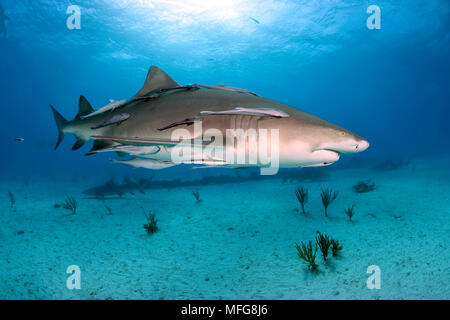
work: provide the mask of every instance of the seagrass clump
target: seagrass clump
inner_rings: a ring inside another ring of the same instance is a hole
[[[314,272],[318,270],[318,266],[315,261],[317,252],[317,245],[313,245],[311,240],[310,239],[306,245],[302,240],[301,245],[300,245],[296,243],[295,246],[296,247],[299,258],[303,259],[308,265],[309,269]]]

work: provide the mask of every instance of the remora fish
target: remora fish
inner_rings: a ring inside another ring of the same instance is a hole
[[[257,94],[248,90],[244,89],[236,88],[227,86],[222,84],[216,85],[206,85],[196,84],[192,84],[192,86],[196,86],[204,88],[213,89],[219,89],[229,91],[244,93],[251,94],[251,95],[258,96]]]
[[[156,153],[160,151],[160,148],[156,146],[145,147],[131,146],[122,145],[118,145],[110,148],[99,149],[99,150],[93,152],[92,154],[104,152],[110,152],[125,153],[131,155],[138,155],[142,156],[151,155]]]
[[[98,114],[103,113],[107,111],[111,111],[121,106],[127,102],[126,100],[122,100],[116,101],[111,99],[109,104],[89,114],[81,116],[82,119],[90,117]]]
[[[168,161],[163,161],[151,159],[133,158],[134,159],[126,160],[122,160],[110,159],[110,162],[115,163],[119,163],[131,166],[134,168],[144,168],[148,169],[157,170],[163,169],[175,166],[176,164],[172,162]]]
[[[115,124],[119,125],[123,122],[127,120],[130,116],[128,113],[123,113],[112,116],[110,119],[109,119],[105,121],[105,122],[101,124],[91,128],[92,129],[97,129]]]
[[[104,151],[111,151],[118,146],[130,147],[134,155],[139,155],[139,148],[157,146],[159,151],[146,157],[158,162],[171,161],[175,164],[188,163],[235,167],[257,166],[263,167],[268,165],[259,160],[254,163],[242,163],[237,160],[233,162],[223,156],[229,149],[236,154],[248,152],[248,145],[218,143],[217,154],[211,160],[199,161],[202,157],[186,155],[182,160],[173,161],[172,152],[175,146],[184,145],[192,146],[196,150],[205,150],[209,143],[224,142],[219,140],[224,138],[229,130],[266,130],[271,132],[278,131],[278,167],[305,167],[329,165],[337,161],[342,154],[362,152],[369,147],[368,141],[357,135],[339,126],[326,121],[293,107],[251,94],[246,90],[231,90],[227,87],[219,86],[203,86],[209,89],[202,89],[201,85],[180,86],[159,68],[152,66],[149,71],[143,87],[136,95],[116,108],[97,113],[83,96],[80,97],[78,114],[73,121],[67,121],[51,106],[58,129],[59,135],[55,150],[60,143],[64,135],[68,133],[75,134],[77,141],[72,149],[79,149],[87,140],[94,139],[94,145],[88,154]],[[203,133],[212,128],[222,134],[218,139],[211,138],[209,142],[204,142],[202,133],[199,136],[195,128],[200,121]],[[125,112],[129,116],[126,121],[114,126],[101,126],[110,119]],[[181,128],[190,133],[191,139],[172,138],[172,133]],[[255,143],[259,148],[261,143],[258,139]],[[147,152],[142,148],[142,155]]]

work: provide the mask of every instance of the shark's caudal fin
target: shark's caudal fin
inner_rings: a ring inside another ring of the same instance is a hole
[[[159,68],[155,66],[151,66],[151,67],[147,75],[147,77],[143,87],[140,90],[134,97],[139,97],[147,94],[151,92],[156,91],[163,89],[178,87],[179,85],[167,75],[164,71]]]
[[[55,150],[57,149],[61,142],[65,134],[64,127],[68,121],[50,104],[50,108],[52,109],[55,121],[57,126],[58,132],[58,138],[57,142],[55,146]],[[81,120],[83,116],[87,115],[95,111],[94,110],[88,101],[85,97],[81,95],[79,99],[79,110],[74,120]],[[73,146],[71,150],[77,150],[83,146],[87,141],[78,137],[77,136],[77,140]]]
[[[63,131],[64,126],[67,122],[67,121],[50,103],[50,108],[52,109],[55,121],[57,126],[58,132],[58,139],[56,144],[54,148],[56,150],[61,142],[65,134]]]

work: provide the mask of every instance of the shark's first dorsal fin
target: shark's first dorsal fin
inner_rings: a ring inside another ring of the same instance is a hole
[[[144,86],[140,90],[134,97],[139,97],[147,94],[151,92],[161,90],[159,89],[164,89],[178,87],[179,84],[172,80],[164,71],[159,68],[155,66],[151,66],[146,79]]]
[[[79,111],[75,118],[76,119],[81,119],[82,117],[91,113],[95,111],[94,110],[86,98],[82,95],[80,95],[79,102]]]

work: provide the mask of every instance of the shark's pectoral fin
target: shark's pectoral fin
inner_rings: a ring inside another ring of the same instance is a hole
[[[151,66],[148,72],[146,80],[143,87],[140,90],[134,97],[136,98],[147,94],[151,92],[169,88],[178,87],[179,85],[167,75],[164,71],[159,68],[155,66]]]

